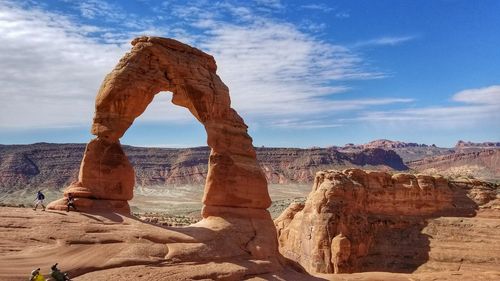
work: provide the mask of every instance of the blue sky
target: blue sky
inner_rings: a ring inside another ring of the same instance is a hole
[[[171,1],[131,0],[127,1],[83,0],[18,1],[0,0],[0,103],[0,143],[67,142],[86,142],[92,137],[89,132],[93,111],[93,101],[104,75],[110,72],[119,59],[129,48],[131,39],[141,35],[171,37],[194,46],[215,56],[218,66],[218,74],[229,87],[233,106],[245,120],[256,145],[306,147],[362,143],[382,138],[450,147],[459,139],[474,141],[500,141],[500,32],[500,1],[403,0],[355,1],[290,1],[268,0],[244,1]],[[133,125],[122,139],[122,143],[141,146],[183,147],[205,145],[206,136],[203,128],[185,109],[171,105],[169,93],[160,93],[147,110]]]

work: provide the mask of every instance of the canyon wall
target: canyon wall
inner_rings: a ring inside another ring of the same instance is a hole
[[[77,179],[81,160],[85,150],[85,144],[59,144],[38,143],[29,145],[0,145],[0,190],[7,192],[26,189],[31,190],[38,188],[58,190],[67,186]],[[350,167],[362,167],[386,170],[407,169],[400,157],[392,151],[388,151],[380,149],[368,149],[357,152],[340,152],[334,149],[319,148],[315,149],[283,148],[256,148],[257,159],[269,183],[276,184],[310,184],[314,179],[315,173],[320,170],[337,168],[342,169]],[[179,185],[203,185],[208,172],[209,147],[183,148],[182,149],[123,146],[124,151],[135,170],[135,186],[149,187]]]
[[[500,149],[489,149],[469,150],[467,149],[462,152],[457,152],[452,154],[425,158],[407,163],[412,169],[425,173],[439,173],[453,178],[460,177],[475,177],[492,181],[500,179]]]

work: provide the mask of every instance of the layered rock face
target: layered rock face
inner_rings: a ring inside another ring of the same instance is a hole
[[[0,191],[6,193],[22,190],[31,190],[35,189],[54,190],[65,188],[78,178],[82,155],[85,151],[85,144],[63,144],[38,143],[29,145],[0,145]],[[309,149],[291,148],[269,148],[256,148],[257,159],[266,176],[268,183],[279,184],[305,183],[309,184],[313,182],[315,173],[320,170],[331,169],[359,168],[364,167],[383,170],[407,169],[402,160],[394,152],[380,149],[368,149],[357,152],[340,152],[334,149],[326,148]],[[123,149],[135,171],[135,187],[153,187],[178,185],[199,185],[204,184],[208,171],[209,147],[182,148],[183,149],[164,148],[134,147],[123,145]]]
[[[385,172],[365,171],[357,169],[349,169],[342,171],[330,171],[318,172],[312,190],[304,204],[293,204],[274,221],[278,231],[280,251],[284,256],[296,262],[307,271],[311,273],[340,273],[366,271],[385,271],[410,272],[427,259],[427,251],[419,251],[428,248],[428,242],[420,232],[424,225],[421,218],[445,213],[455,209],[456,196],[445,178],[422,175],[400,174],[391,175]],[[473,213],[473,209],[462,210]]]
[[[137,117],[142,114],[155,95],[161,91],[173,92],[172,103],[185,107],[204,125],[207,132],[207,141],[211,149],[208,172],[203,201],[205,205],[204,215],[208,216],[212,211],[220,207],[266,209],[271,203],[267,190],[266,179],[256,160],[256,154],[250,137],[247,133],[247,127],[240,116],[231,108],[228,88],[223,83],[216,73],[216,65],[212,56],[174,40],[154,37],[142,37],[134,40],[132,50],[123,57],[113,71],[107,75],[96,98],[96,109],[91,132],[98,137],[88,144],[81,164],[78,180],[66,190],[65,194],[72,193],[78,198],[76,206],[88,209],[102,208],[126,210],[126,201],[131,199],[135,181],[134,172],[120,145],[119,140]],[[63,200],[50,204],[50,208],[59,209],[64,208]]]
[[[407,164],[412,168],[423,173],[440,173],[452,177],[473,177],[488,180],[498,180],[500,177],[500,149],[481,149],[477,151],[458,152],[448,155],[424,158],[419,160],[408,162]]]

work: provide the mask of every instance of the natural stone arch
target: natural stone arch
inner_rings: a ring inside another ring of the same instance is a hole
[[[87,146],[81,165],[78,180],[65,191],[65,196],[71,192],[76,198],[77,207],[84,210],[108,210],[130,212],[127,201],[132,199],[135,181],[133,169],[122,149],[119,140],[137,117],[143,113],[156,94],[162,91],[173,92],[172,103],[185,107],[204,125],[207,133],[207,142],[211,149],[208,172],[203,200],[204,205],[203,218],[213,214],[250,212],[246,208],[264,210],[270,206],[271,201],[268,193],[266,178],[257,162],[254,148],[243,119],[230,106],[229,90],[216,73],[217,66],[213,57],[199,50],[174,40],[156,37],[140,37],[132,41],[133,49],[123,57],[112,72],[106,76],[96,98],[95,112],[91,132],[98,137],[91,140]],[[64,199],[50,203],[49,207],[55,209],[65,209]]]

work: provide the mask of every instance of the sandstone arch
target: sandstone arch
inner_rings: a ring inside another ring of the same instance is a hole
[[[71,192],[77,199],[77,207],[86,210],[108,210],[130,212],[127,201],[133,198],[134,170],[122,150],[119,140],[137,117],[142,114],[153,99],[154,95],[162,91],[173,92],[172,103],[185,107],[204,125],[207,133],[207,142],[211,149],[208,173],[205,186],[203,217],[213,214],[228,213],[239,215],[265,210],[271,203],[267,188],[267,181],[256,160],[256,154],[243,119],[230,106],[229,90],[216,73],[217,66],[213,57],[199,50],[174,40],[156,37],[140,37],[132,41],[133,49],[123,57],[112,72],[106,76],[96,98],[95,112],[91,132],[98,137],[91,140],[87,146],[81,165],[78,180],[65,191],[65,196]],[[50,209],[65,209],[64,198],[49,204]]]

